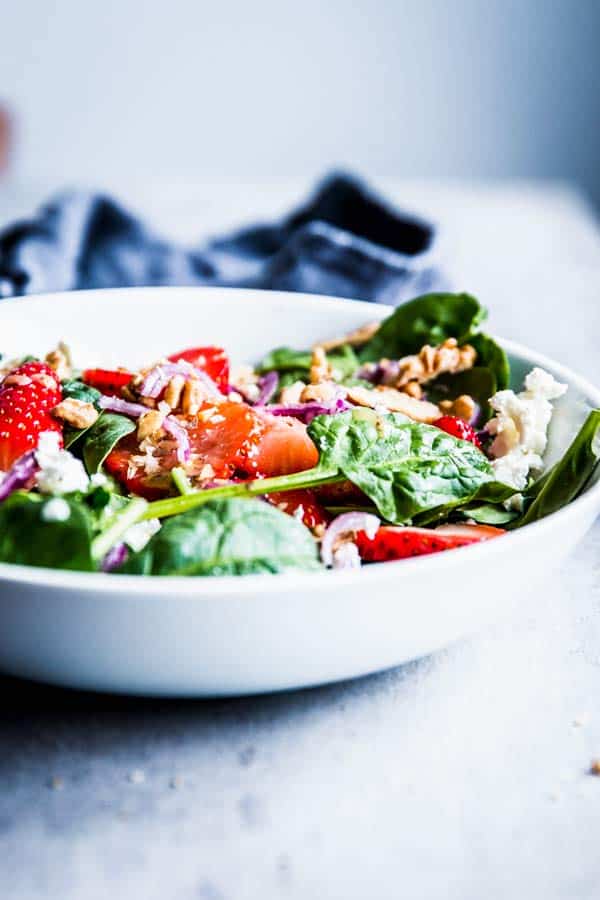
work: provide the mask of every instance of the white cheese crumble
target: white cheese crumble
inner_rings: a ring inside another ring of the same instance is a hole
[[[498,391],[489,401],[497,415],[487,423],[486,430],[495,436],[490,448],[493,469],[497,480],[521,490],[526,486],[530,471],[543,468],[542,456],[547,444],[547,432],[553,412],[552,401],[563,395],[568,387],[556,381],[548,372],[536,367],[525,378],[524,390],[517,394],[511,390]]]
[[[129,548],[135,552],[141,551],[146,545],[153,535],[159,531],[161,527],[161,523],[158,519],[154,518],[134,524],[127,529],[123,535],[122,540],[127,544]]]
[[[43,432],[39,438],[38,448],[36,452],[36,460],[40,468],[36,476],[37,486],[41,493],[52,494],[63,494],[78,491],[84,491],[88,489],[89,480],[82,462],[75,457],[68,451],[60,448],[59,435],[54,432]]]
[[[102,472],[98,472],[91,475],[89,480],[92,487],[104,487],[108,482],[108,478]]]
[[[70,508],[68,503],[61,497],[53,497],[44,504],[41,511],[41,518],[47,522],[64,522],[68,520],[70,516]]]

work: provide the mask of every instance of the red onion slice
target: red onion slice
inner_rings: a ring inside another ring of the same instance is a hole
[[[124,542],[121,542],[114,545],[106,554],[103,559],[100,567],[102,572],[110,572],[125,563],[129,554],[128,548]]]
[[[354,534],[359,531],[364,531],[369,539],[373,539],[379,528],[380,524],[379,518],[372,514],[355,511],[338,515],[330,524],[323,535],[321,543],[321,559],[326,566],[331,567],[334,563],[333,547],[337,540],[344,535]]]
[[[187,380],[193,377],[200,381],[210,396],[221,396],[221,392],[212,378],[204,371],[184,361],[174,363],[169,362],[156,366],[148,372],[139,388],[140,394],[145,397],[156,399],[162,392],[172,377],[179,374]]]
[[[184,463],[189,460],[191,453],[191,449],[188,434],[185,428],[172,416],[167,416],[163,423],[163,428],[173,437],[176,442],[177,446],[176,454],[178,462]]]
[[[36,473],[39,469],[34,450],[27,452],[14,462],[11,467],[0,481],[0,502],[4,501],[15,491],[25,486]]]
[[[124,414],[133,418],[137,418],[149,411],[149,408],[141,404],[133,403],[114,396],[110,396],[102,395],[98,401],[98,405],[103,409]]]
[[[314,418],[319,415],[334,415],[341,412],[347,411],[352,408],[343,398],[339,398],[329,404],[321,403],[314,401],[305,403],[285,405],[276,405],[266,406],[265,410],[273,415],[286,416],[291,416],[298,419],[307,425],[311,423]]]

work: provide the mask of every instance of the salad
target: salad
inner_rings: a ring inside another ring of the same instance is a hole
[[[67,346],[61,344],[43,359],[0,360],[0,562],[74,570],[151,575],[235,575],[347,568],[434,553],[492,539],[544,517],[572,501],[584,488],[600,456],[600,410],[592,410],[562,459],[545,471],[543,458],[555,405],[567,389],[546,372],[534,367],[518,393],[509,388],[510,365],[502,346],[480,329],[486,310],[468,294],[427,294],[400,306],[385,320],[306,349],[276,348],[252,365],[232,366],[224,348],[201,346],[177,352],[140,368],[74,370]]]

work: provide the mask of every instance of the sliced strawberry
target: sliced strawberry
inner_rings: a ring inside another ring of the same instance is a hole
[[[481,450],[481,444],[476,432],[470,424],[463,419],[457,416],[445,415],[436,420],[432,425],[455,437],[472,443]]]
[[[209,346],[192,348],[173,354],[168,357],[171,362],[185,361],[200,369],[210,376],[221,390],[225,390],[229,382],[229,361],[225,350],[219,347]]]
[[[40,433],[50,431],[62,434],[61,424],[51,416],[51,410],[63,399],[59,380],[56,374],[47,364],[37,361],[33,361],[24,364],[11,371],[0,384],[0,470],[5,471],[26,452],[36,447]]]
[[[299,518],[305,526],[312,530],[327,526],[329,518],[326,512],[317,500],[314,491],[307,489],[300,489],[284,492],[268,494],[265,499],[289,515]]]
[[[105,394],[111,395],[115,394],[119,395],[122,388],[129,384],[134,374],[123,369],[113,370],[96,368],[94,369],[88,369],[83,372],[82,379],[85,383]]]
[[[361,558],[367,562],[374,562],[401,559],[444,551],[497,537],[505,533],[503,529],[482,525],[446,525],[433,529],[411,527],[381,526],[373,539],[369,539],[364,532],[358,533],[356,541]]]
[[[206,403],[197,416],[177,418],[187,429],[192,454],[191,461],[194,474],[204,477],[223,479],[262,477],[289,473],[312,467],[318,461],[318,453],[303,424],[294,419],[272,416],[242,403],[225,401],[217,404]],[[159,456],[160,471],[149,475],[136,457],[142,456],[135,437],[131,436],[122,441],[106,460],[106,468],[133,492],[148,497],[164,494],[171,488],[169,472],[177,463],[175,449]],[[210,466],[209,475],[202,475],[205,466]]]

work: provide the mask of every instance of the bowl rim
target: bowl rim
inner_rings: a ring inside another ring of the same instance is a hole
[[[490,558],[528,540],[543,539],[544,533],[560,524],[568,528],[570,520],[587,515],[595,505],[600,511],[600,478],[594,485],[564,507],[538,521],[503,535],[502,540],[485,541],[443,553],[383,563],[352,570],[306,572],[293,571],[276,574],[229,575],[200,578],[177,576],[124,575],[96,572],[81,572],[0,562],[0,583],[62,588],[67,591],[108,592],[113,594],[160,595],[174,593],[202,598],[211,596],[298,592],[319,589],[324,591],[356,584],[357,580],[364,581],[367,588],[389,578],[405,578],[439,568],[462,566],[463,561]],[[201,294],[258,295],[262,300],[284,298],[286,303],[301,306],[315,305],[322,310],[325,302],[332,309],[341,309],[352,303],[353,308],[362,308],[372,318],[384,318],[391,306],[324,295],[254,289],[207,286],[186,286],[162,287],[150,286],[47,293],[23,297],[8,298],[1,303],[0,311],[16,304],[25,306],[48,301],[52,298],[74,303],[83,296],[125,292],[133,297],[150,294],[154,302],[159,302],[162,295],[177,293],[193,295]],[[561,363],[520,343],[492,335],[508,353],[521,357],[532,365],[551,369],[555,375],[568,381],[595,407],[600,407],[600,390],[589,381]]]

